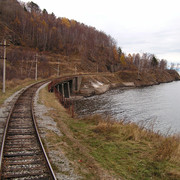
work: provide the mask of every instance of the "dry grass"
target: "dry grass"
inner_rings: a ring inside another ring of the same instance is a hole
[[[164,137],[166,138],[161,137],[158,145],[156,149],[155,157],[154,155],[155,160],[160,161],[174,159],[176,156],[176,160],[179,160],[180,162],[180,141],[179,137],[171,136],[167,137]]]
[[[30,81],[32,81],[32,79],[26,79],[22,80],[18,79],[13,79],[11,80],[7,80],[6,83],[6,89],[8,90],[13,87],[15,87],[22,84],[26,83]],[[0,86],[1,90],[2,88],[2,83]]]
[[[65,153],[72,161],[75,166],[77,171],[84,174],[85,179],[98,179],[101,173],[96,173],[106,171],[110,174],[118,178],[131,179],[173,179],[175,180],[180,178],[180,154],[179,137],[167,136],[165,137],[157,133],[153,133],[153,123],[149,124],[150,130],[146,130],[143,125],[139,126],[137,124],[123,121],[117,122],[108,117],[108,118],[101,117],[100,115],[95,115],[80,119],[73,119],[69,116],[64,108],[59,104],[54,95],[43,90],[44,93],[42,97],[45,105],[53,108],[51,115],[56,121],[59,128],[64,135],[62,139],[54,139],[56,141],[53,141],[54,146],[60,146],[64,149]],[[50,135],[50,141],[54,138]],[[102,167],[104,170],[100,171]]]
[[[98,133],[115,133],[119,131],[118,127],[115,123],[113,124],[114,123],[104,122],[99,122],[97,126],[96,126],[94,131]]]
[[[99,133],[107,134],[112,133],[118,133],[119,131],[119,123],[113,120],[108,117],[105,119],[101,119],[103,118],[99,115],[94,115],[91,119],[91,121],[94,120],[94,123],[96,118],[96,122],[97,124],[94,129],[94,132]]]
[[[2,82],[0,85],[0,107],[3,104],[4,100],[11,96],[12,94],[26,86],[31,84],[35,82],[35,80],[29,79],[20,80],[18,79],[12,79],[14,80],[6,81],[6,92],[4,93],[2,93]]]
[[[88,148],[82,144],[81,143],[81,139],[77,139],[75,135],[74,137],[74,132],[72,132],[70,125],[76,124],[79,120],[71,118],[71,115],[69,115],[67,110],[60,104],[59,103],[57,99],[54,95],[53,93],[48,93],[47,88],[40,90],[40,98],[42,103],[47,107],[53,108],[49,111],[48,111],[47,115],[51,117],[55,120],[57,124],[57,129],[58,127],[63,135],[63,136],[58,138],[53,134],[48,132],[47,139],[48,137],[48,142],[51,146],[51,148],[46,150],[48,151],[47,152],[52,150],[55,149],[61,149],[60,152],[65,151],[63,152],[72,162],[72,164],[76,172],[82,176],[83,176],[83,179],[104,179],[102,178],[98,178],[101,177],[108,176],[106,171],[103,170],[90,154]],[[88,120],[86,121],[94,121],[95,117],[99,117],[97,116],[91,118],[91,120],[86,119]],[[83,128],[81,129],[84,130],[83,126],[82,126],[78,124],[79,128]]]
[[[156,161],[162,161],[166,160],[175,159],[180,161],[180,137],[178,136],[172,136],[170,135],[165,137],[157,133],[153,132],[153,130],[148,130],[142,127],[139,127],[137,124],[129,122],[122,121],[118,122],[114,120],[111,120],[108,116],[108,118],[104,120],[100,115],[95,115],[90,117],[86,117],[86,121],[88,119],[92,122],[96,122],[96,124],[94,128],[94,132],[102,134],[106,136],[109,136],[109,134],[114,134],[118,135],[122,139],[120,140],[126,141],[130,140],[138,142],[146,141],[153,142],[155,152],[154,150],[153,159]]]

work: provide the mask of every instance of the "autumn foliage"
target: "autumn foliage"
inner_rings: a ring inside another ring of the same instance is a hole
[[[74,20],[70,20],[64,17],[58,19],[53,13],[49,14],[45,9],[41,10],[38,5],[33,2],[25,3],[20,3],[15,0],[0,0],[0,16],[3,23],[1,25],[3,29],[3,35],[10,40],[13,44],[22,46],[26,46],[36,48],[40,51],[47,51],[60,52],[66,55],[74,54],[78,54],[82,55],[87,56],[91,59],[96,58],[98,53],[106,53],[108,58],[111,59],[113,55],[114,46],[116,46],[115,42],[112,38],[101,31],[97,31],[94,27],[87,26]]]
[[[14,70],[9,71],[8,75],[11,80],[11,74],[19,73],[21,77],[33,77],[33,71],[34,64],[33,64],[35,53],[38,52],[42,54],[41,58],[41,77],[49,77],[51,74],[52,68],[48,67],[48,62],[47,57],[43,56],[43,53],[52,53],[67,57],[77,56],[81,61],[78,69],[85,71],[90,71],[92,72],[97,71],[97,65],[100,72],[101,71],[106,71],[115,72],[121,70],[132,70],[145,71],[149,69],[165,69],[167,64],[165,60],[158,60],[154,55],[145,53],[143,55],[137,54],[127,54],[123,53],[120,47],[117,47],[116,41],[110,36],[101,31],[96,30],[95,28],[73,20],[63,17],[56,17],[53,13],[49,14],[46,9],[41,10],[37,4],[33,2],[25,3],[15,0],[0,0],[0,41],[6,38],[11,47],[18,47],[18,51],[12,49],[8,51],[9,68],[14,66]],[[24,48],[29,50],[27,52],[20,50]],[[2,47],[0,50],[0,56],[2,56]],[[19,64],[18,69],[16,68],[17,64]]]

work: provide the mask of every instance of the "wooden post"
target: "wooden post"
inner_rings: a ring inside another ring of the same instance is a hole
[[[6,74],[6,40],[4,40],[4,56],[3,69],[3,93],[5,93],[5,88]]]
[[[6,58],[7,60],[6,55],[6,47],[10,45],[8,45],[6,44],[6,40],[5,38],[3,44],[0,44],[0,46],[3,46],[4,48],[4,52],[3,65],[3,93],[5,93],[5,86],[6,82],[5,84],[6,78]]]
[[[35,70],[35,79],[37,82],[37,59],[38,55],[36,53],[35,58],[36,65]]]

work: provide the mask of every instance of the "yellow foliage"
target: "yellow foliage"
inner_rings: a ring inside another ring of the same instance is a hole
[[[124,67],[126,64],[125,57],[123,53],[120,58],[120,62]]]
[[[34,20],[31,16],[30,20],[32,24],[34,21]]]
[[[64,17],[61,19],[63,25],[64,25],[69,28],[71,25],[69,19],[68,19]]]
[[[128,58],[130,63],[133,63],[133,58],[131,54],[128,54]]]
[[[20,25],[21,23],[18,17],[16,15],[15,21],[14,19],[14,24]]]
[[[113,50],[114,58],[117,62],[118,58],[118,53],[116,47],[114,45]]]
[[[77,22],[75,20],[71,20],[71,25],[74,26],[75,26]]]
[[[42,25],[46,28],[48,26],[46,22],[45,21],[44,19],[42,22]]]
[[[57,28],[53,26],[52,29],[54,31],[58,30],[57,29]]]
[[[38,32],[42,33],[42,29],[40,28],[38,28]]]

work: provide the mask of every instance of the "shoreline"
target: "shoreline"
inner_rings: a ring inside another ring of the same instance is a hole
[[[176,81],[180,81],[180,77],[179,76],[178,78],[176,73],[170,80],[169,78],[162,81],[163,80],[158,81],[154,81],[153,79],[150,81],[146,82],[141,79],[135,79],[131,81],[124,81],[120,80],[119,82],[115,82],[111,81],[108,83],[104,82],[104,79],[99,78],[98,76],[94,78],[90,77],[89,78],[89,79],[82,83],[80,90],[75,97],[82,98],[91,97],[91,96],[103,94],[110,90],[120,88],[124,89],[137,88],[141,88],[146,87],[163,84],[166,83],[170,83]]]

